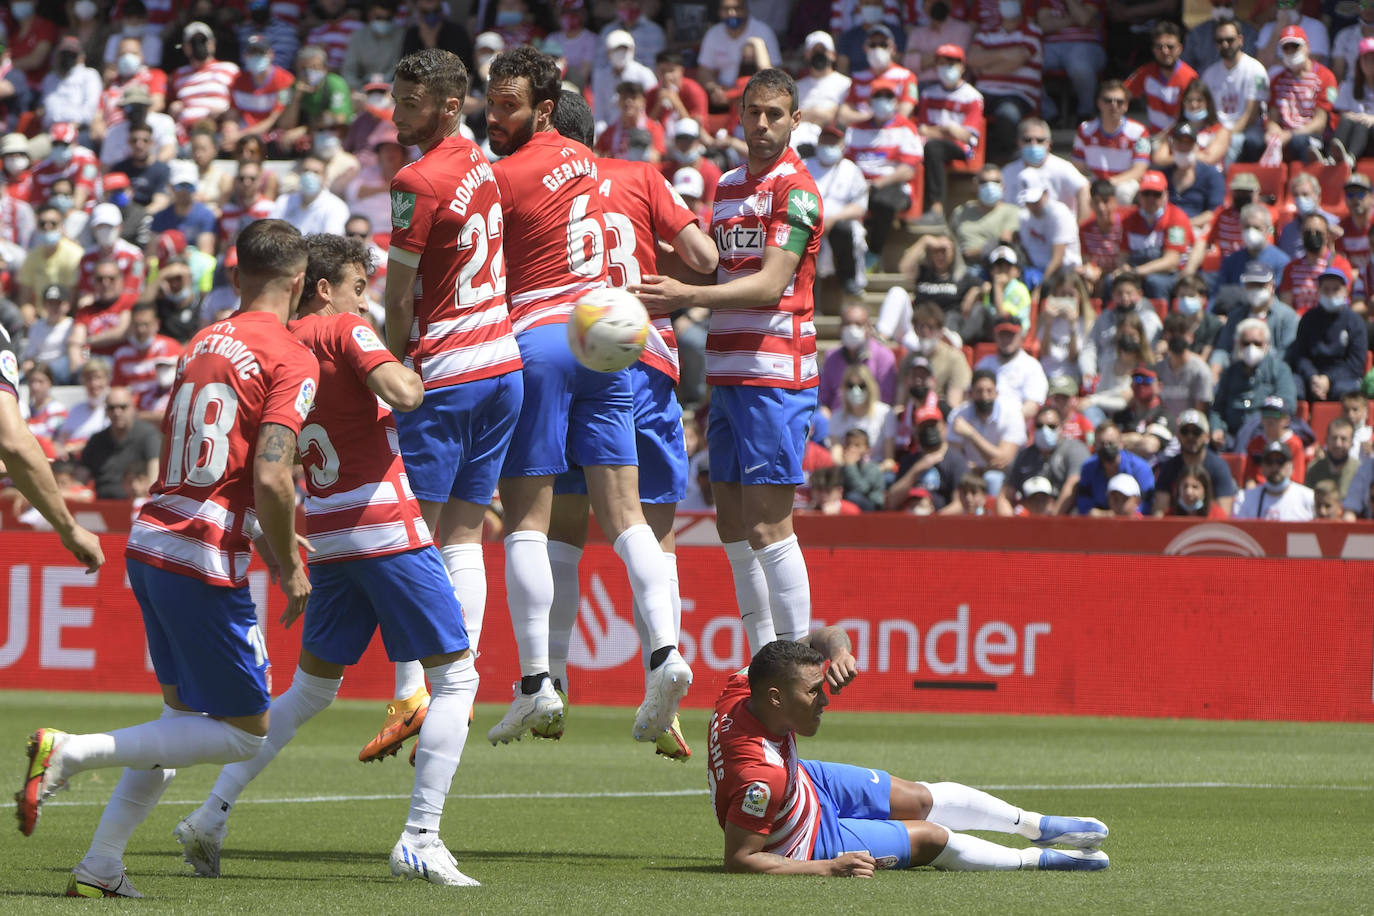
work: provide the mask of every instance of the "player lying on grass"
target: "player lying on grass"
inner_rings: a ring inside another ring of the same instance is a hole
[[[910,782],[876,769],[800,759],[794,735],[813,736],[829,701],[824,686],[837,694],[857,674],[849,640],[842,628],[830,627],[813,632],[805,641],[776,640],[763,647],[744,670],[731,676],[716,703],[709,731],[708,781],[717,816],[725,834],[725,871],[871,877],[876,869],[928,865],[947,870],[1098,870],[1108,867],[1108,856],[1096,848],[1108,834],[1107,826],[1094,818],[1045,816],[1026,811],[979,790],[953,782]],[[1008,847],[959,832],[965,829],[1020,834],[1036,845],[1025,849]],[[1074,846],[1072,850],[1045,848],[1055,845]]]

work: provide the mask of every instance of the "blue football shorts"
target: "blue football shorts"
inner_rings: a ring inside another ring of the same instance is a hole
[[[470,646],[461,609],[437,548],[431,546],[388,555],[309,565],[312,591],[306,608],[302,647],[323,661],[343,665],[356,664],[379,627],[388,658],[396,663],[461,651]]]
[[[522,477],[559,475],[572,464],[583,466],[633,465],[637,464],[633,417],[634,397],[628,369],[613,373],[596,372],[581,365],[573,356],[567,342],[565,322],[530,328],[516,336],[523,362],[524,399],[501,477]]]
[[[821,819],[812,859],[830,859],[847,852],[866,851],[875,858],[893,857],[896,869],[910,867],[910,837],[905,824],[890,819],[891,775],[885,771],[828,762],[800,760],[800,764],[810,777],[817,791],[821,809]]]
[[[412,490],[419,499],[432,502],[447,502],[451,497],[486,506],[491,502],[521,408],[523,379],[518,370],[500,376],[428,390],[420,407],[413,411],[394,413],[400,446]]]
[[[772,484],[798,485],[806,481],[802,467],[807,434],[817,405],[816,387],[796,390],[754,386],[727,385],[712,387],[707,434],[711,481],[749,485]]]
[[[130,558],[125,561],[129,583],[142,612],[150,657],[159,683],[176,687],[180,700],[191,709],[221,718],[259,715],[270,706],[266,644],[249,587],[219,587]]]
[[[639,470],[640,502],[654,504],[675,504],[685,498],[688,467],[681,409],[672,380],[661,371],[636,363],[629,370],[634,392],[634,429]],[[573,466],[555,479],[555,494],[587,494],[586,482],[580,466]]]

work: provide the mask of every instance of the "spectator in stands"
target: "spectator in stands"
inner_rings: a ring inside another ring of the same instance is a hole
[[[1048,482],[1051,501],[1047,511],[1038,514],[1056,515],[1070,514],[1082,466],[1089,456],[1087,446],[1079,440],[1061,435],[1062,417],[1054,406],[1046,405],[1034,416],[1034,432],[1032,442],[1020,450],[1008,471],[997,499],[997,514],[1005,516],[1013,515],[1030,481],[1038,477]]]
[[[1259,482],[1250,484],[1236,499],[1232,516],[1239,519],[1257,519],[1287,521],[1311,521],[1314,517],[1314,495],[1312,490],[1295,479],[1294,468],[1295,454],[1288,444],[1281,441],[1271,441],[1264,448],[1260,464],[1262,476]]]
[[[946,167],[949,162],[967,162],[973,158],[975,147],[983,141],[980,136],[984,120],[982,94],[964,79],[964,52],[962,46],[944,45],[937,49],[936,61],[939,78],[935,85],[927,87],[921,95],[915,119],[924,145],[924,210],[943,215],[947,186]]]
[[[583,0],[560,0],[556,5],[560,30],[550,35],[562,43],[566,65],[566,78],[583,90],[590,85],[592,71],[603,46],[601,37],[586,27],[586,12]]]
[[[157,323],[166,336],[182,344],[186,343],[202,325],[202,298],[194,281],[185,255],[174,255],[164,259],[159,268],[157,283],[152,304],[156,310]]]
[[[1044,517],[1054,514],[1055,498],[1052,483],[1044,476],[1034,476],[1026,480],[1019,492],[1020,502],[1012,511],[1013,516],[1026,517]],[[999,515],[1001,509],[999,499]]]
[[[1337,416],[1328,423],[1323,454],[1307,468],[1303,483],[1318,491],[1323,482],[1330,483],[1337,492],[1336,503],[1346,496],[1361,461],[1353,448],[1354,427],[1345,416]]]
[[[622,29],[631,34],[635,41],[637,61],[647,66],[654,65],[658,55],[666,49],[666,38],[663,28],[657,23],[643,14],[642,4],[637,0],[615,0],[615,20],[605,25],[601,32],[602,40],[614,29]]]
[[[53,285],[44,289],[41,302],[42,314],[28,329],[19,359],[19,371],[25,374],[38,363],[44,364],[55,384],[70,384],[74,376],[73,366],[79,367],[80,356],[77,352],[75,361],[70,359],[69,342],[73,321],[70,315],[71,298],[61,286]]]
[[[1223,326],[1223,319],[1209,307],[1206,283],[1197,275],[1181,277],[1174,290],[1173,313],[1184,317],[1189,341],[1187,352],[1200,356],[1205,366],[1214,347],[1217,336]],[[1209,377],[1213,376],[1209,369]]]
[[[97,186],[100,170],[99,163],[94,153],[80,144],[75,125],[62,121],[53,125],[49,130],[51,149],[47,157],[32,167],[30,175],[32,182],[31,201],[45,201],[54,183],[63,177],[73,181],[73,212],[86,211]]]
[[[1026,440],[1026,423],[1018,401],[1008,398],[999,398],[996,372],[981,368],[973,373],[971,399],[953,410],[950,415],[948,439],[951,445],[960,450],[973,471],[984,478],[988,492],[999,492],[1005,472]]]
[[[1023,275],[1027,284],[1038,292],[1044,277],[1056,273],[1062,268],[1076,269],[1082,262],[1077,221],[1070,209],[1050,194],[1049,190],[1035,170],[1024,173],[1016,203],[1023,207],[1019,221],[1018,239],[1028,259]]]
[[[804,52],[809,68],[807,75],[798,80],[798,92],[801,122],[792,132],[792,145],[803,150],[807,144],[817,144],[823,127],[835,125],[840,107],[848,96],[852,83],[851,77],[835,69],[835,46],[830,33],[816,30],[805,37]],[[699,84],[692,83],[704,94]]]
[[[1204,359],[1192,350],[1195,317],[1181,312],[1174,312],[1165,318],[1163,329],[1167,352],[1153,367],[1158,381],[1159,401],[1166,415],[1171,418],[1179,416],[1186,410],[1206,410],[1213,400],[1213,375]]]
[[[1348,393],[1341,399],[1342,415],[1351,422],[1353,429],[1352,450],[1361,457],[1367,457],[1370,453],[1374,431],[1368,423],[1368,399],[1364,392],[1361,390]]]
[[[29,110],[30,85],[23,71],[13,65],[7,36],[0,29],[0,132],[8,132],[16,126],[20,114]]]
[[[868,184],[862,172],[854,162],[843,155],[844,133],[834,125],[827,125],[822,131],[813,157],[805,161],[820,193],[825,232],[817,262],[817,274],[822,277],[836,275],[841,278],[846,292],[852,295],[860,294],[867,285],[865,258],[867,252],[866,235],[863,221],[868,211]],[[696,126],[694,121],[684,121],[678,123]]]
[[[838,444],[850,429],[862,429],[871,445],[873,460],[882,462],[893,458],[895,421],[891,406],[883,401],[877,381],[867,364],[851,364],[845,369],[840,385],[841,394],[839,407],[832,412],[830,420],[830,439]],[[840,449],[835,450],[838,457]]]
[[[464,26],[446,16],[444,0],[416,0],[412,21],[403,34],[401,57],[429,48],[442,48],[457,54],[467,63],[473,59],[473,38]],[[578,86],[585,86],[588,78],[584,75]],[[297,67],[301,67],[298,54]]]
[[[728,102],[726,94],[738,80],[743,46],[751,37],[763,40],[771,61],[780,61],[782,57],[776,35],[771,27],[750,15],[747,0],[722,0],[718,8],[718,22],[706,31],[699,48],[697,76],[709,95],[713,109],[723,109]]]
[[[1132,386],[1135,370],[1139,367],[1148,367],[1154,358],[1145,327],[1139,315],[1127,313],[1119,317],[1109,347],[1096,351],[1097,363],[1096,384],[1091,394],[1080,400],[1081,406],[1096,424],[1125,407],[1132,395]]]
[[[160,233],[173,229],[180,231],[200,249],[213,254],[218,223],[216,215],[209,207],[195,199],[198,177],[195,164],[185,161],[176,161],[170,165],[171,204],[153,216],[151,227],[153,232]]]
[[[1036,324],[1039,340],[1040,363],[1047,378],[1065,374],[1076,381],[1084,377],[1080,358],[1089,329],[1097,318],[1083,281],[1072,268],[1063,268],[1047,277],[1043,287],[1045,293]]]
[[[116,17],[120,25],[101,29],[99,34],[90,34],[85,45],[88,59],[103,66],[107,71],[117,63],[122,41],[126,38],[138,41],[143,58],[153,67],[161,67],[164,56],[164,30],[171,18],[171,5],[163,0],[154,0],[154,5],[161,14],[157,23],[151,22],[147,5],[143,0],[123,0],[106,11]],[[167,28],[168,38],[172,30]],[[199,18],[192,14],[189,19]]]
[[[1029,323],[1031,299],[1029,290],[1019,276],[1019,257],[1010,246],[998,246],[988,257],[988,280],[968,288],[961,306],[961,318],[960,334],[966,345],[991,340],[994,327],[1005,317],[1024,329]]]
[[[1242,48],[1253,51],[1257,46],[1258,30],[1248,22],[1238,19],[1233,0],[1211,0],[1211,15],[1188,30],[1185,37],[1182,59],[1204,77],[1208,68],[1227,59],[1222,44],[1217,38],[1222,23],[1235,30],[1237,37],[1235,44],[1238,51]]]
[[[1147,124],[1152,132],[1159,133],[1168,130],[1181,116],[1181,95],[1184,88],[1197,78],[1197,72],[1180,58],[1182,51],[1182,29],[1175,21],[1159,20],[1152,29],[1152,46],[1153,60],[1137,69],[1124,83],[1126,90],[1135,98],[1144,98],[1147,110]]]
[[[1329,58],[1327,62],[1338,84],[1344,86],[1349,84],[1357,71],[1357,59],[1362,41],[1367,38],[1374,38],[1374,7],[1361,3],[1357,20],[1335,32]]]
[[[1134,314],[1141,326],[1144,348],[1147,352],[1162,332],[1162,322],[1149,301],[1142,294],[1142,282],[1139,276],[1130,271],[1121,271],[1112,278],[1110,288],[1111,308],[1105,308],[1092,325],[1084,355],[1087,361],[1083,363],[1085,375],[1109,374],[1110,364],[1115,358],[1118,325],[1125,316]]]
[[[653,60],[657,85],[647,96],[648,113],[668,134],[680,122],[691,121],[699,125],[705,123],[708,115],[709,103],[705,90],[696,80],[686,76],[682,55],[675,51],[659,50]],[[831,70],[818,75],[813,60],[812,79],[817,80],[827,75],[838,77],[847,87],[848,78]],[[799,94],[805,101],[806,91],[801,85],[807,81],[799,81]],[[819,57],[828,63],[831,58],[822,53]],[[637,47],[642,51],[644,46],[636,39]],[[836,111],[840,99],[833,101]],[[812,33],[823,36],[829,38],[826,33]],[[833,118],[832,110],[832,118],[819,123],[829,123]],[[812,45],[808,44],[808,51],[812,51]],[[807,106],[803,100],[803,110]]]
[[[1334,241],[1335,250],[1346,257],[1354,269],[1353,277],[1363,276],[1370,262],[1370,244],[1369,233],[1374,227],[1371,223],[1371,212],[1374,208],[1374,199],[1371,195],[1371,182],[1367,175],[1356,172],[1349,175],[1344,185],[1344,194],[1348,213],[1339,222],[1340,233]]]
[[[1374,125],[1374,37],[1367,37],[1360,40],[1358,59],[1351,79],[1343,81],[1334,108],[1341,114],[1331,144],[1333,155],[1338,161],[1343,160],[1353,168],[1356,160],[1374,152],[1370,145],[1370,132]],[[1361,6],[1362,12],[1374,11],[1374,5]]]
[[[706,186],[701,171],[691,166],[685,166],[675,170],[671,178],[672,186],[696,218],[703,231],[709,231],[712,217],[712,202],[706,198]],[[852,254],[856,265],[863,265],[862,251],[856,251]],[[808,168],[818,161],[813,159],[808,161]]]
[[[232,188],[222,204],[219,225],[219,243],[221,250],[233,245],[241,229],[254,220],[268,218],[273,211],[274,202],[262,192],[263,167],[260,162],[250,159],[241,161],[234,177]]]
[[[52,388],[55,383],[53,372],[46,363],[38,362],[27,372],[24,380],[28,390],[28,396],[22,407],[29,430],[36,436],[51,441],[66,418],[67,409],[65,405],[52,397]]]
[[[1064,70],[1073,86],[1076,104],[1075,123],[1091,120],[1094,91],[1107,60],[1103,39],[1103,3],[1099,0],[1046,0],[1039,5],[1035,20],[1043,35],[1044,70],[1048,73]],[[1040,109],[1046,119],[1054,120],[1058,113],[1054,98],[1042,91]]]
[[[1118,207],[1115,187],[1106,179],[1094,179],[1091,185],[1090,204],[1091,215],[1080,223],[1078,231],[1081,251],[1084,261],[1076,270],[1093,295],[1105,294],[1108,280],[1120,262],[1123,241],[1122,226],[1122,210]]]
[[[115,165],[131,155],[130,133],[134,128],[146,125],[151,130],[153,155],[156,160],[166,162],[175,157],[177,149],[176,123],[167,115],[152,109],[152,97],[144,84],[132,82],[123,90],[119,100],[121,117],[108,130],[100,150],[100,162],[105,168],[114,169]]]
[[[343,149],[341,136],[342,128],[337,126],[314,132],[312,151],[325,163],[325,185],[337,196],[343,197],[361,172],[361,164],[357,157]]]
[[[1269,121],[1266,127],[1267,142],[1282,144],[1285,161],[1310,162],[1322,158],[1323,134],[1335,125],[1333,105],[1337,92],[1337,84],[1330,70],[1312,59],[1306,35],[1301,27],[1287,26],[1280,33],[1279,46],[1283,65],[1272,78],[1268,109]]]
[[[1163,461],[1157,469],[1153,511],[1154,516],[1175,515],[1199,515],[1209,517],[1226,517],[1230,515],[1237,488],[1227,463],[1208,447],[1209,425],[1204,411],[1189,409],[1179,414],[1177,422],[1179,450],[1177,454]],[[1200,480],[1206,493],[1200,493],[1187,482]],[[1217,507],[1215,516],[1211,515],[1213,504]]]
[[[1129,473],[1118,473],[1108,483],[1107,488],[1108,516],[1120,519],[1138,518],[1142,514],[1141,503],[1142,492],[1139,482]]]
[[[125,471],[132,465],[143,464],[152,467],[155,480],[160,450],[160,436],[153,424],[135,418],[133,394],[126,388],[110,387],[105,403],[109,425],[91,436],[82,452],[81,463],[91,472],[98,499],[119,499],[125,496],[123,483]]]
[[[895,86],[896,112],[909,119],[914,113],[918,99],[917,80],[916,75],[896,62],[897,45],[893,29],[882,23],[866,26],[864,53],[867,68],[860,67],[857,61],[851,61],[852,85],[838,116],[838,122],[843,126],[866,120],[872,116],[870,98],[875,81],[884,80]]]
[[[1351,308],[1348,274],[1333,266],[1328,266],[1318,277],[1318,308],[1309,309],[1299,320],[1290,355],[1300,396],[1312,401],[1334,401],[1361,387],[1368,348],[1368,327],[1364,319]]]
[[[1227,161],[1253,162],[1258,159],[1264,147],[1265,120],[1264,109],[1269,96],[1270,80],[1265,66],[1245,51],[1246,47],[1254,48],[1253,41],[1246,33],[1247,28],[1253,34],[1253,26],[1234,19],[1220,19],[1210,26],[1219,59],[1204,69],[1201,78],[1215,101],[1217,121],[1230,132]]]
[[[313,140],[317,145],[322,131],[347,127],[353,115],[353,107],[350,90],[342,76],[327,69],[327,56],[323,47],[316,45],[305,45],[297,56],[297,77],[289,96],[289,101],[278,123],[281,133],[279,144],[282,150],[297,151],[308,148]],[[338,142],[341,148],[341,139],[330,132]]]
[[[380,138],[394,132],[395,128],[392,118],[394,103],[391,97],[391,84],[374,76],[363,86],[364,102],[362,111],[356,115],[343,140],[344,149],[364,160],[370,155]],[[480,139],[485,137],[485,118],[473,113],[485,109],[485,80],[480,69],[472,74],[473,86],[465,103],[465,112],[469,112],[465,122],[471,130],[475,123],[483,132],[474,135]],[[479,60],[483,57],[484,36],[477,38],[477,53]],[[483,33],[489,37],[493,33]],[[488,59],[495,54],[487,54]]]
[[[378,73],[384,81],[391,82],[396,64],[400,58],[405,36],[403,29],[397,27],[395,10],[392,4],[383,0],[377,0],[366,4],[366,29],[359,29],[350,37],[341,73],[351,88],[360,89]]]
[[[901,64],[916,75],[921,85],[931,85],[938,81],[935,58],[939,47],[951,44],[966,49],[972,41],[973,24],[960,17],[951,15],[948,2],[941,1],[924,5],[924,21],[919,20],[911,28],[907,36],[906,52]]]
[[[625,80],[618,84],[616,91],[617,118],[611,122],[595,141],[595,150],[599,156],[623,159],[629,158],[629,136],[634,131],[647,131],[653,148],[660,158],[666,154],[666,142],[662,126],[655,120],[648,117],[645,90],[640,84],[632,80]]]
[[[1153,466],[1161,452],[1172,441],[1171,418],[1159,399],[1159,386],[1157,374],[1147,366],[1138,365],[1132,373],[1130,383],[1131,396],[1124,406],[1113,415],[1112,420],[1121,432],[1123,448],[1150,461]]]
[[[128,176],[130,184],[130,197],[150,214],[155,213],[170,204],[169,186],[170,170],[167,163],[157,160],[153,153],[153,136],[151,126],[130,125],[129,134],[130,156],[115,164],[115,170]]]
[[[236,25],[236,34],[241,48],[251,43],[252,37],[261,35],[278,63],[289,70],[294,67],[297,51],[300,46],[300,36],[295,23],[273,15],[270,0],[247,0],[248,18]]]
[[[1294,206],[1294,215],[1280,227],[1277,244],[1290,258],[1300,257],[1303,250],[1302,241],[1302,221],[1305,217],[1314,213],[1320,213],[1330,226],[1338,226],[1339,218],[1336,214],[1320,208],[1321,189],[1316,176],[1308,172],[1300,172],[1290,180],[1288,195]]]
[[[227,118],[220,122],[226,144],[236,142],[240,136],[258,136],[267,145],[277,148],[283,118],[292,100],[296,80],[290,72],[275,63],[274,47],[263,34],[254,34],[247,39],[243,56],[243,68],[231,84],[231,105]]]
[[[367,217],[372,225],[384,226],[390,224],[390,185],[397,172],[406,164],[406,150],[399,142],[394,125],[389,123],[377,135],[374,160],[361,169],[356,179],[348,184],[344,199],[347,213],[358,213]]]
[[[174,72],[171,84],[172,100],[168,106],[168,112],[183,130],[188,131],[204,118],[216,119],[230,109],[231,100],[230,87],[239,73],[239,67],[232,62],[215,59],[216,43],[212,30],[203,22],[191,22],[182,31],[182,43],[189,62]]]
[[[877,399],[890,404],[895,402],[897,375],[894,353],[873,334],[867,309],[862,303],[850,303],[841,312],[840,347],[832,349],[823,360],[819,381],[818,396],[819,404],[832,412],[843,408],[846,386],[842,381],[851,367],[865,367],[874,378],[877,389]],[[877,442],[877,435],[871,435],[872,441]]]
[[[1143,124],[1126,117],[1126,107],[1130,97],[1121,80],[1106,80],[1099,86],[1097,96],[1098,118],[1081,123],[1077,130],[1073,147],[1073,162],[1088,178],[1108,179],[1118,190],[1118,201],[1128,202],[1134,198],[1140,181],[1148,170],[1151,147],[1148,129]]]
[[[1088,445],[1093,442],[1094,424],[1078,408],[1077,398],[1080,388],[1078,381],[1066,375],[1059,375],[1051,378],[1049,383],[1047,403],[1058,411],[1062,419],[1061,436],[1075,439]]]
[[[634,38],[622,30],[614,30],[605,38],[605,56],[592,74],[593,111],[598,125],[609,124],[619,117],[617,101],[619,88],[626,83],[636,83],[645,93],[657,87],[657,79],[653,70],[634,59]]]
[[[349,206],[324,187],[324,161],[311,153],[300,160],[297,168],[299,183],[297,191],[284,194],[277,199],[273,216],[286,221],[299,228],[302,234],[327,233],[341,235],[350,212]]]
[[[32,196],[32,162],[28,137],[20,133],[7,133],[0,141],[0,155],[3,159],[3,167],[6,196],[27,201]]]
[[[986,478],[974,472],[966,472],[959,480],[956,492],[956,498],[937,513],[941,515],[966,515],[981,516],[993,514],[989,506],[989,489]]]
[[[893,31],[895,44],[893,59],[898,59],[910,46],[904,30],[902,18],[895,4],[881,0],[849,0],[838,4],[832,3],[832,31],[836,35],[838,54],[845,59],[850,72],[861,69],[865,58],[866,40],[870,28],[879,25],[884,25]],[[852,13],[837,29],[833,13],[835,8],[849,6]]]
[[[1122,432],[1111,422],[1103,422],[1095,430],[1095,454],[1086,460],[1081,468],[1076,503],[1077,515],[1101,517],[1111,515],[1108,498],[1109,482],[1122,474],[1133,477],[1139,490],[1135,495],[1148,505],[1154,489],[1154,477],[1146,460],[1122,448]]]
[[[1168,183],[1170,204],[1177,206],[1187,215],[1199,241],[1203,241],[1202,249],[1195,249],[1196,262],[1200,264],[1205,245],[1205,238],[1209,232],[1217,210],[1222,207],[1226,192],[1224,176],[1218,167],[1199,161],[1195,129],[1188,123],[1182,120],[1169,131],[1170,143],[1169,154],[1173,164],[1162,169]]]
[[[196,170],[196,187],[194,199],[210,208],[218,218],[219,207],[227,192],[224,188],[232,186],[232,179],[217,162],[218,141],[213,129],[208,127],[199,127],[190,134],[190,152],[191,160]]]
[[[1316,61],[1326,61],[1330,51],[1329,33],[1320,19],[1301,13],[1299,0],[1278,0],[1276,17],[1261,28],[1257,41],[1256,57],[1267,67],[1274,67],[1282,63],[1286,33],[1292,28],[1302,32],[1310,55]]]
[[[853,427],[845,432],[839,452],[838,464],[842,470],[844,483],[844,497],[864,511],[873,511],[883,507],[886,491],[884,465],[896,467],[890,456],[884,460],[881,454],[875,456],[866,431],[860,427]],[[888,445],[890,451],[891,442],[889,438]]]
[[[10,5],[9,12],[15,26],[9,36],[9,46],[12,52],[12,66],[23,72],[30,86],[38,86],[47,72],[51,55],[58,37],[58,29],[54,22],[42,16],[35,15],[36,4],[30,0],[18,0]]]
[[[897,112],[896,86],[887,80],[874,80],[869,103],[872,117],[852,126],[848,131],[846,153],[862,170],[868,184],[868,214],[865,225],[869,248],[866,265],[871,269],[879,263],[895,219],[910,208],[917,192],[913,181],[923,156],[921,139],[916,124]]]
[[[101,203],[93,209],[90,224],[94,245],[85,251],[79,264],[78,292],[77,307],[89,305],[92,294],[96,291],[95,276],[97,264],[107,260],[114,260],[121,275],[121,290],[136,297],[143,291],[146,275],[145,257],[141,249],[119,237],[123,217],[118,207],[110,203]]]
[[[945,436],[945,424],[940,409],[934,406],[924,405],[916,408],[912,414],[912,430],[906,445],[900,449],[895,479],[887,490],[883,506],[889,510],[902,508],[914,488],[926,489],[935,509],[941,509],[953,501],[957,484],[967,471],[968,464],[960,451],[951,447]]]
[[[1354,276],[1354,269],[1348,260],[1336,250],[1331,240],[1334,232],[1324,216],[1318,213],[1311,213],[1301,219],[1302,253],[1285,267],[1277,292],[1278,297],[1293,308],[1300,316],[1319,303],[1318,278],[1333,268],[1349,279]]]
[[[17,275],[17,300],[28,321],[38,314],[38,295],[50,286],[55,285],[72,290],[77,286],[79,264],[83,254],[82,247],[64,235],[61,211],[47,204],[38,209],[36,215],[36,230],[32,236],[31,246]]]
[[[86,398],[73,404],[68,410],[67,418],[57,432],[54,441],[59,454],[78,459],[89,438],[107,425],[105,402],[110,382],[110,371],[108,363],[97,357],[86,362],[80,369],[80,381],[85,390]]]
[[[993,249],[1013,242],[1019,222],[1019,211],[1014,197],[1008,198],[1002,171],[998,166],[988,163],[977,174],[977,191],[974,197],[956,207],[949,219],[949,225],[958,242],[960,255],[965,263],[981,265]]]
[[[1314,495],[1314,520],[1325,520],[1338,521],[1342,519],[1343,513],[1342,501],[1343,496],[1334,480],[1327,479],[1311,484]]]
[[[182,353],[182,344],[160,333],[156,305],[147,302],[135,305],[131,313],[130,329],[126,341],[113,353],[113,386],[128,388],[132,396],[137,417],[159,427],[171,392],[177,365]]]
[[[1025,331],[1021,322],[1009,317],[1002,317],[993,327],[996,353],[987,355],[976,365],[975,370],[984,369],[994,372],[997,378],[997,389],[1000,396],[1018,402],[1027,421],[1034,417],[1046,400],[1048,383],[1042,364],[1023,349]]]
[[[131,306],[137,301],[138,295],[127,290],[123,273],[115,257],[105,257],[96,261],[94,269],[94,291],[90,295],[90,303],[79,307],[74,315],[73,345],[85,347],[92,354],[109,355],[121,344],[128,330]]]
[[[1069,209],[1078,221],[1088,218],[1091,212],[1089,198],[1089,181],[1068,161],[1050,152],[1052,136],[1048,123],[1039,117],[1026,117],[1018,127],[1018,158],[1007,165],[1002,173],[1008,199],[1015,200],[1021,191],[1023,179],[1035,175],[1048,187],[1052,195]]]
[[[1000,4],[1001,24],[998,30],[977,32],[968,53],[968,67],[975,75],[984,99],[987,122],[987,147],[990,155],[1003,160],[1014,148],[1017,127],[1024,118],[1036,112],[1039,106],[1043,79],[1041,35],[1038,28],[1024,18],[1025,12],[1022,3],[1005,2]]]
[[[52,68],[43,79],[40,87],[42,123],[46,129],[58,123],[70,123],[75,127],[86,145],[90,144],[90,128],[98,116],[103,85],[99,73],[85,64],[84,55],[79,40],[68,35],[59,41]]]
[[[859,515],[862,510],[856,505],[845,498],[844,474],[841,468],[833,465],[818,468],[810,472],[809,482],[810,498],[809,508],[824,515]]]
[[[1223,451],[1245,445],[1238,439],[1244,426],[1259,412],[1262,405],[1271,399],[1277,399],[1282,406],[1294,403],[1296,398],[1295,384],[1289,367],[1271,347],[1269,326],[1257,318],[1249,317],[1238,322],[1232,362],[1222,371],[1215,389],[1210,423],[1214,445]]]
[[[1193,246],[1194,234],[1190,220],[1183,210],[1166,199],[1167,181],[1162,173],[1151,170],[1141,178],[1136,205],[1122,218],[1123,254],[1132,271],[1142,279],[1142,289],[1148,299],[1167,299],[1185,262],[1185,257]]]
[[[1240,278],[1243,285],[1246,305],[1245,310],[1234,312],[1227,323],[1219,332],[1209,361],[1216,371],[1230,365],[1239,331],[1239,319],[1246,317],[1255,318],[1266,325],[1268,342],[1267,347],[1275,352],[1281,360],[1286,360],[1297,333],[1298,317],[1294,309],[1274,296],[1274,274],[1266,265],[1256,262],[1248,266]]]
[[[1251,173],[1239,173],[1231,183],[1233,200],[1237,195],[1248,201],[1240,207],[1238,223],[1240,246],[1223,257],[1217,280],[1217,310],[1224,314],[1247,305],[1242,277],[1251,263],[1259,263],[1274,276],[1281,276],[1290,259],[1289,255],[1273,243],[1271,214],[1267,206],[1253,199],[1258,190],[1258,181]],[[1223,211],[1214,225],[1213,233],[1219,246],[1223,239],[1217,227],[1228,223],[1228,211]]]
[[[1374,458],[1366,458],[1361,464],[1351,481],[1349,488],[1342,502],[1343,517],[1347,522],[1362,519],[1369,519],[1374,512],[1374,500],[1370,497],[1374,489]]]

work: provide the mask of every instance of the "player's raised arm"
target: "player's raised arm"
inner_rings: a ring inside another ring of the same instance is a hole
[[[253,481],[256,515],[263,534],[280,567],[282,588],[288,599],[288,606],[281,619],[287,626],[303,613],[311,588],[305,565],[296,547],[295,532],[295,490],[292,472],[297,452],[297,435],[289,427],[274,423],[266,423],[260,431],[254,460]]]
[[[852,644],[845,630],[837,626],[828,626],[810,633],[805,642],[828,659],[829,664],[826,668],[826,681],[830,684],[832,693],[837,693],[857,676],[856,662],[852,653]]]
[[[833,859],[799,860],[764,851],[767,835],[753,832],[728,821],[725,826],[725,842],[724,869],[730,873],[791,874],[872,878],[875,867],[875,859],[865,851],[847,852]]]

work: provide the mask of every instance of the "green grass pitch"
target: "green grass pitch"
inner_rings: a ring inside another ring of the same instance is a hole
[[[130,846],[126,862],[135,885],[151,899],[114,905],[144,913],[707,913],[1135,913],[1374,913],[1374,726],[1346,725],[846,713],[841,696],[828,713],[819,737],[801,742],[804,756],[880,767],[909,778],[953,780],[990,789],[1013,803],[1044,813],[1099,815],[1111,828],[1111,869],[1099,874],[886,872],[869,881],[724,875],[720,869],[722,840],[704,789],[704,711],[683,716],[696,756],[686,765],[667,762],[629,739],[632,710],[572,706],[565,740],[491,747],[482,737],[502,710],[481,706],[445,815],[443,835],[466,872],[484,883],[480,889],[452,889],[391,878],[386,858],[403,824],[413,772],[402,754],[381,764],[357,764],[356,753],[380,722],[382,704],[342,702],[313,721],[249,789],[231,818],[220,880],[191,879],[170,832],[175,823],[204,797],[216,773],[209,766],[182,772]],[[117,771],[83,773],[45,811],[33,838],[7,825],[0,841],[0,906],[11,913],[72,912],[102,903],[62,899],[67,873],[84,852]],[[25,735],[39,724],[90,731],[143,721],[158,710],[154,697],[0,692],[0,722],[12,786],[19,786]]]

